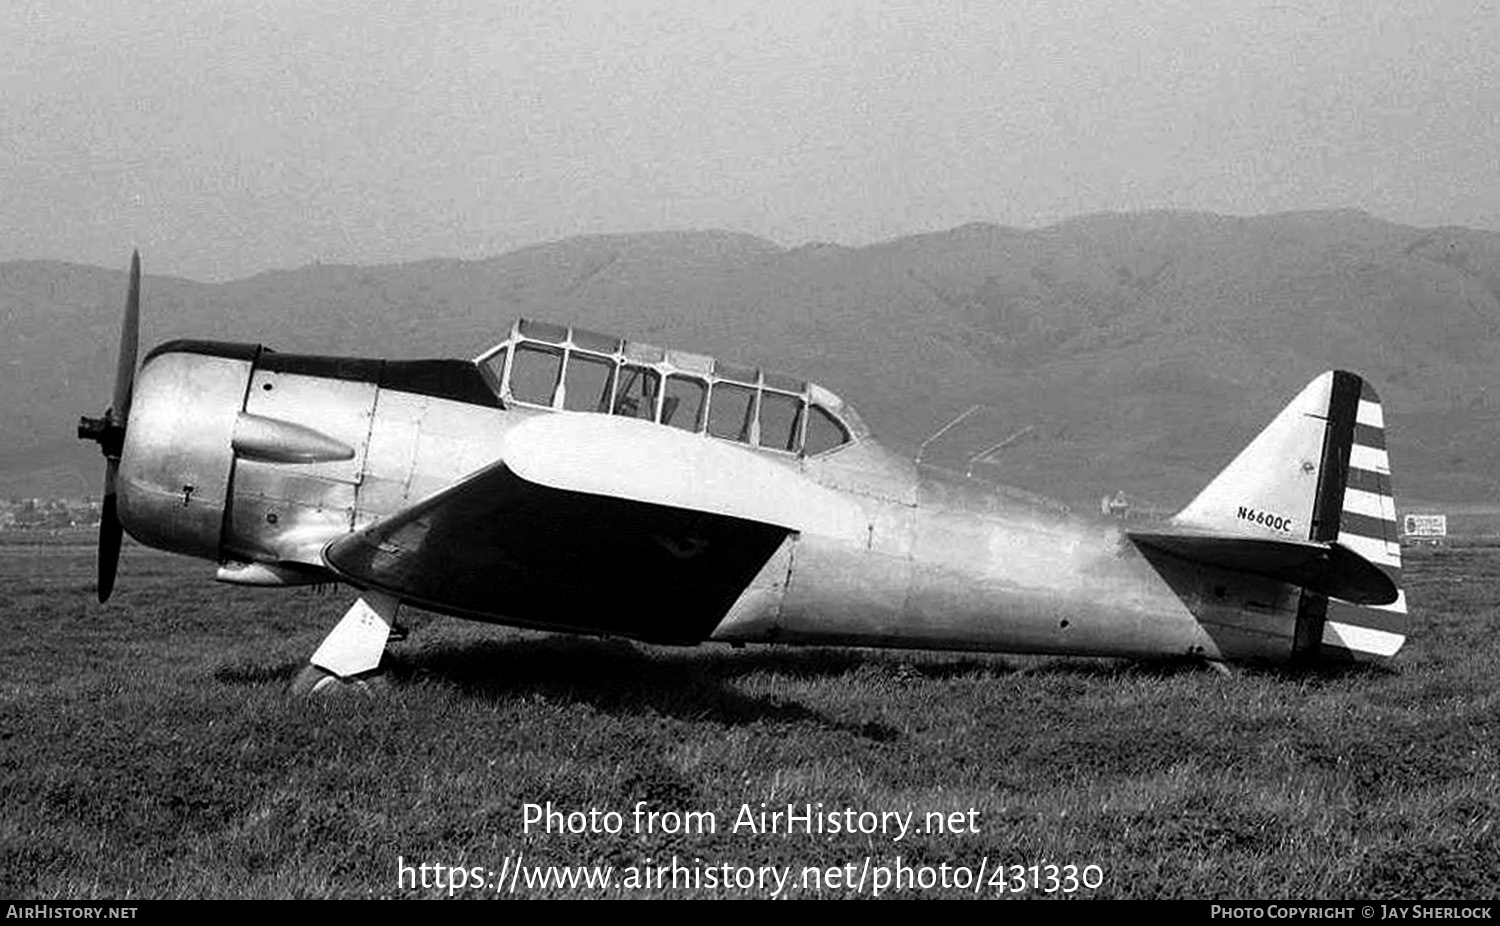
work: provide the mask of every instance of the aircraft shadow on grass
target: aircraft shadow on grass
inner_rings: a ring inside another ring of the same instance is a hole
[[[528,693],[586,704],[608,714],[651,712],[678,719],[715,722],[731,726],[755,724],[811,724],[880,742],[896,739],[899,731],[875,721],[841,720],[784,696],[752,694],[739,689],[734,682],[755,672],[769,672],[803,680],[837,677],[867,667],[867,658],[854,651],[723,653],[684,652],[661,655],[623,641],[559,637],[533,640],[455,640],[392,648],[381,668],[382,677],[398,688],[431,683],[445,686],[476,700],[511,701]],[[300,661],[290,660],[270,666],[247,667],[221,666],[214,674],[219,682],[247,684],[288,681],[302,668]],[[900,666],[892,664],[892,678],[910,677]]]
[[[978,654],[939,655],[898,651],[769,648],[745,651],[653,650],[625,641],[557,636],[532,639],[494,639],[432,640],[392,648],[382,669],[383,677],[398,688],[432,683],[445,686],[475,700],[510,701],[530,693],[585,704],[608,714],[651,712],[676,719],[719,723],[727,726],[810,724],[877,742],[899,739],[899,730],[878,721],[840,719],[784,695],[747,693],[735,683],[752,675],[767,675],[798,683],[854,677],[869,685],[898,688],[925,683],[1025,676],[1031,680],[1068,679],[1099,682],[1135,678],[1165,680],[1211,673],[1202,661],[1051,658],[1014,659]],[[1274,665],[1239,667],[1237,673],[1315,686],[1355,678],[1400,675],[1387,666],[1351,663],[1296,668]],[[218,681],[250,684],[291,679],[302,666],[296,659],[261,668],[221,667],[215,674]]]

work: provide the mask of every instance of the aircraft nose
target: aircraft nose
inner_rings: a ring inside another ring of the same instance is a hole
[[[156,547],[198,557],[217,558],[232,463],[231,442],[236,419],[242,409],[256,350],[253,345],[208,345],[192,342],[171,342],[150,353],[137,377],[129,427],[124,436],[120,468],[120,518],[126,530],[140,541]]]

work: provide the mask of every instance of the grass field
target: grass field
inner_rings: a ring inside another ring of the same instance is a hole
[[[767,648],[674,650],[526,633],[409,613],[410,639],[393,647],[388,687],[376,699],[350,695],[310,701],[288,697],[286,686],[349,601],[346,592],[244,590],[213,584],[207,565],[128,546],[115,599],[103,609],[93,602],[93,553],[88,538],[0,543],[0,897],[448,896],[446,889],[398,884],[398,861],[514,874],[517,853],[527,865],[614,865],[612,889],[517,886],[515,894],[766,896],[767,889],[620,887],[632,865],[791,866],[790,896],[854,894],[850,887],[802,888],[803,866],[856,866],[867,896],[880,866],[965,866],[987,898],[1017,884],[995,865],[1097,865],[1103,884],[1073,896],[1236,898],[1494,898],[1500,895],[1500,675],[1500,547],[1462,546],[1408,556],[1413,633],[1393,669],[1300,672],[1243,669],[1228,677],[1200,669],[1110,662]],[[730,831],[741,804],[873,811],[956,812],[979,832],[786,836]],[[551,802],[562,811],[615,810],[624,816],[620,834],[523,833],[524,805]],[[639,802],[656,811],[714,811],[716,833],[636,833],[630,812]],[[934,886],[918,896],[976,893]],[[456,896],[493,896],[469,886]]]

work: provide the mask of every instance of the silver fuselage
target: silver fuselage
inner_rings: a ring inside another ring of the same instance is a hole
[[[1290,586],[1142,552],[1113,521],[1083,519],[1046,503],[900,457],[866,437],[820,456],[805,457],[748,448],[844,499],[858,513],[859,529],[829,536],[805,530],[789,534],[708,638],[712,640],[1074,654],[1280,660],[1289,657],[1298,593]],[[534,415],[579,413],[495,407],[353,375],[330,375],[263,364],[254,349],[208,351],[167,347],[150,356],[139,373],[120,469],[120,517],[127,531],[147,545],[219,562],[221,580],[267,585],[333,580],[322,554],[328,543],[387,517],[504,458],[507,431]],[[548,628],[534,615],[517,618],[497,599],[484,619]],[[661,589],[661,608],[672,609],[671,589]],[[558,629],[588,630],[572,618]]]

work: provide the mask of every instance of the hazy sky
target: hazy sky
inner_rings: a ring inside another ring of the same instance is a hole
[[[438,256],[476,257],[579,233],[713,227],[750,231],[788,245],[820,239],[855,244],[980,220],[1032,227],[1087,212],[1172,207],[1246,214],[1352,206],[1398,222],[1500,229],[1500,3],[1459,0],[1155,0],[1009,0],[987,3],[696,0],[679,3],[217,0],[0,0],[0,260],[36,256],[122,267],[137,244],[151,271],[215,280],[316,261],[370,263]]]

